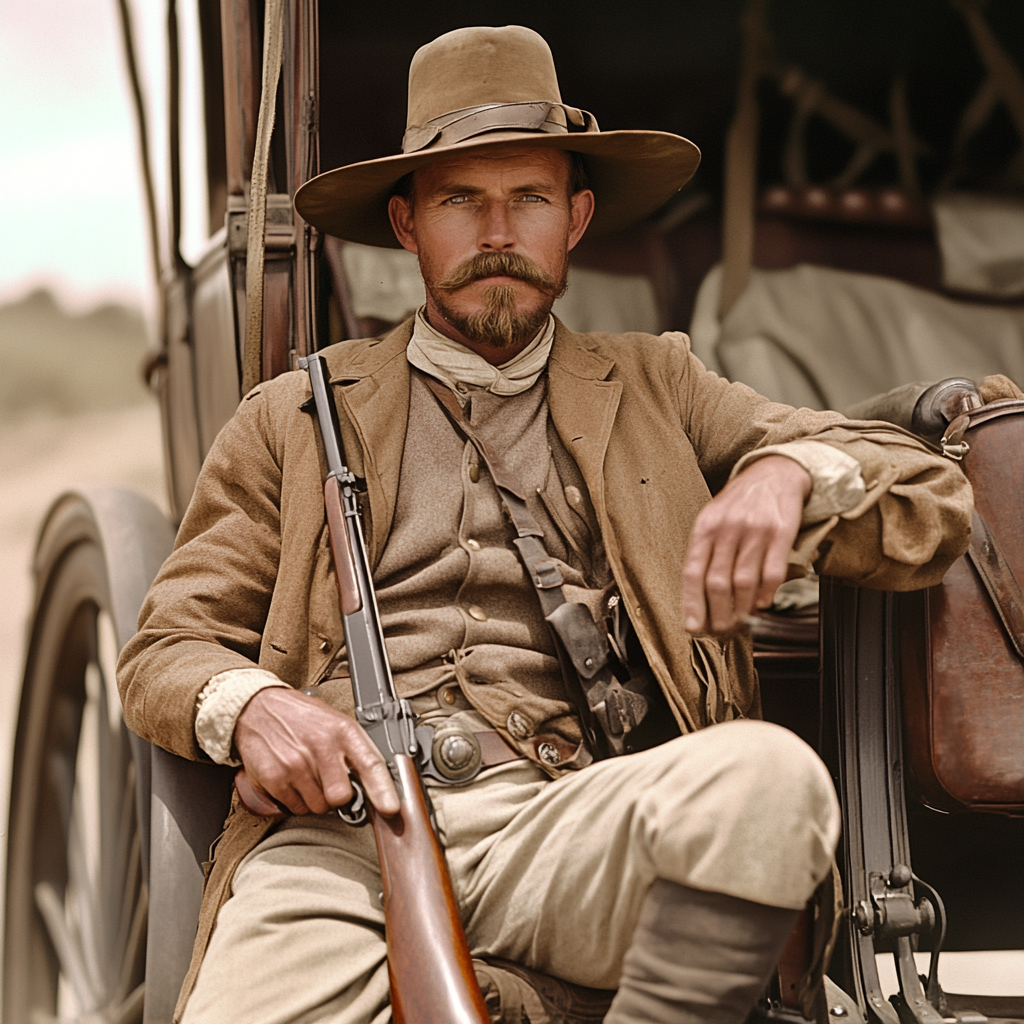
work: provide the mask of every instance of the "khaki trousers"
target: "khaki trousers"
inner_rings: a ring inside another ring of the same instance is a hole
[[[431,793],[472,954],[511,960],[577,984],[615,989],[645,894],[656,877],[777,907],[801,908],[828,870],[839,831],[839,808],[828,772],[812,750],[792,733],[764,722],[738,721],[708,728],[639,754],[604,761],[553,781],[525,760],[488,770],[466,787],[431,787]],[[331,1024],[384,1024],[390,1016],[380,878],[371,829],[350,829],[335,816],[289,818],[242,861],[235,875],[231,898],[224,904],[184,1017],[185,1024],[324,1022]]]

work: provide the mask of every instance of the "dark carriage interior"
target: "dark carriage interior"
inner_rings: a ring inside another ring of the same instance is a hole
[[[699,284],[721,256],[721,213],[725,139],[735,102],[742,37],[743,0],[651,0],[626,6],[608,2],[451,2],[440,7],[399,0],[386,5],[320,4],[320,153],[322,170],[397,151],[404,128],[406,72],[414,50],[438,34],[463,25],[522,23],[541,32],[552,46],[565,101],[594,112],[602,128],[652,128],[681,133],[699,144],[704,158],[694,182],[646,223],[619,237],[588,240],[573,254],[577,264],[613,272],[646,273],[655,285],[668,329],[688,329]],[[784,145],[794,106],[773,82],[762,82],[760,93],[759,209],[753,265],[777,270],[805,262],[891,277],[941,292],[939,256],[926,198],[950,175],[949,154],[959,118],[985,73],[961,17],[951,4],[933,0],[863,0],[823,3],[818,0],[776,0],[768,6],[768,24],[777,55],[864,112],[887,124],[893,78],[904,75],[914,131],[929,149],[918,165],[921,195],[900,192],[896,158],[883,152],[855,184],[876,197],[888,189],[902,201],[895,213],[846,218],[838,207],[816,211],[783,184]],[[942,815],[910,801],[910,825],[916,871],[946,894],[949,916],[948,949],[1024,948],[1024,820],[988,815]],[[785,651],[760,654],[765,712],[817,745],[819,692],[816,651],[801,656]],[[998,175],[1019,144],[1007,114],[1000,108],[970,142],[956,181],[958,187],[991,190],[1003,187]],[[853,143],[821,119],[810,118],[806,138],[806,175],[810,182],[830,182],[843,171],[853,152]],[[1007,0],[993,0],[985,16],[1018,65],[1024,63],[1024,6]]]
[[[463,25],[520,23],[541,31],[552,47],[565,101],[592,111],[603,129],[646,128],[677,132],[697,142],[703,162],[694,181],[670,204],[625,237],[584,242],[575,256],[580,265],[652,275],[671,329],[688,329],[698,287],[708,269],[720,259],[720,219],[725,137],[735,104],[744,0],[661,0],[638,3],[452,2],[439,7],[402,1],[384,6],[324,3],[320,13],[322,170],[397,151],[404,129],[406,73],[413,51],[436,35]],[[904,75],[914,131],[929,149],[918,165],[923,195],[928,196],[949,171],[949,150],[962,112],[985,74],[959,13],[944,0],[832,0],[776,0],[768,5],[768,27],[779,62],[796,67],[860,110],[887,124],[892,81]],[[924,288],[940,289],[939,261],[927,207],[910,195],[898,213],[843,220],[837,210],[821,213],[796,198],[779,210],[784,148],[794,105],[772,81],[760,88],[759,183],[764,190],[755,243],[755,267],[775,270],[806,262],[890,276]],[[957,186],[991,189],[1018,143],[1007,113],[1000,107],[971,141]],[[840,174],[853,153],[853,144],[823,119],[811,117],[806,131],[808,181],[826,183]],[[1012,0],[998,0],[986,6],[985,17],[1019,66],[1024,60],[1024,7]],[[858,188],[891,190],[898,182],[895,156],[883,152],[857,180]]]

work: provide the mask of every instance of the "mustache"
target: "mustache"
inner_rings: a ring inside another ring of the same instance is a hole
[[[535,262],[522,254],[514,252],[477,253],[478,254],[458,267],[450,276],[436,283],[435,288],[446,291],[453,291],[464,287],[478,280],[495,276],[505,276],[521,280],[535,286],[546,293],[555,294],[561,290],[561,283],[548,274]]]

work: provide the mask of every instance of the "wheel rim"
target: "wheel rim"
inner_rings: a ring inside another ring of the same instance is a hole
[[[48,583],[35,620],[18,728],[9,843],[5,969],[5,1018],[12,1024],[62,1022],[121,1024],[142,1020],[147,898],[142,875],[134,765],[114,681],[117,645],[109,614],[101,552],[92,544],[79,544],[62,559]]]

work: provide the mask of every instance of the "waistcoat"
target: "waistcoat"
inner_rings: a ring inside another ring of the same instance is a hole
[[[413,698],[418,711],[469,704],[522,753],[553,773],[570,766],[579,753],[583,735],[534,589],[511,542],[512,530],[491,477],[473,446],[458,435],[417,371],[412,373],[408,422],[394,520],[373,578],[386,646],[399,697]],[[469,385],[459,396],[473,428],[499,451],[524,484],[528,505],[543,530],[546,549],[564,574],[567,598],[584,602],[601,622],[612,580],[591,501],[581,475],[550,423],[544,374],[529,390],[513,396],[499,396]],[[348,674],[343,651],[331,677],[340,683]],[[545,759],[537,757],[538,739],[544,740]],[[552,756],[552,740],[560,756],[556,763]]]

